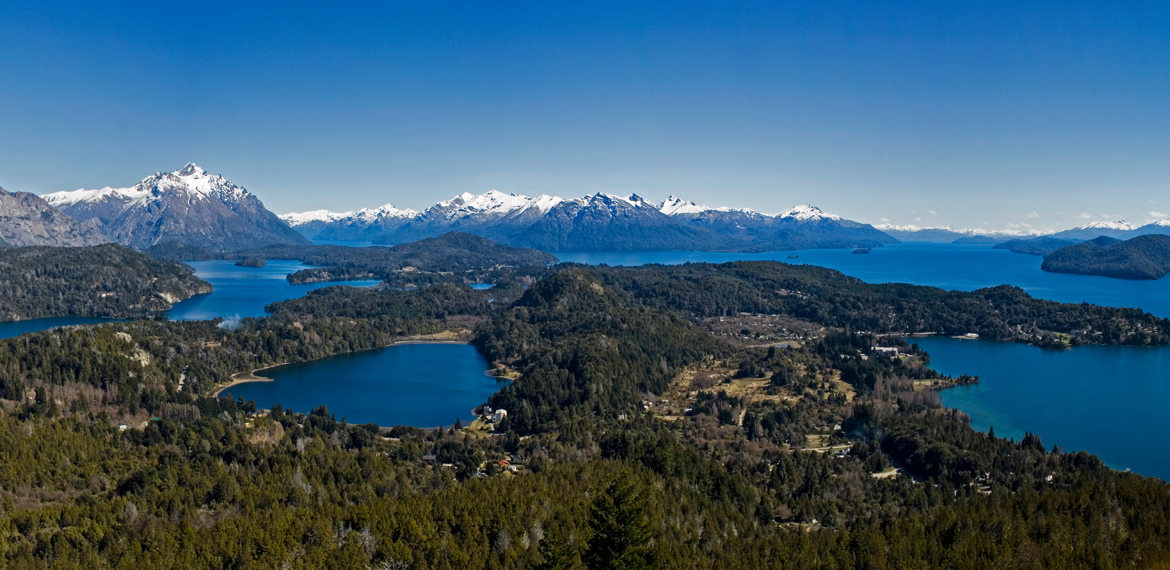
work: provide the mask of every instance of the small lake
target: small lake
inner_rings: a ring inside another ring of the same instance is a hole
[[[64,326],[97,324],[115,321],[113,319],[82,317],[52,317],[54,318],[34,319],[19,321],[10,321],[0,322],[0,339],[13,337],[30,332],[34,332]]]
[[[1140,308],[1160,317],[1170,318],[1170,277],[1152,282],[1044,272],[1040,269],[1041,257],[992,249],[990,245],[963,245],[910,242],[873,249],[871,254],[853,254],[851,250],[807,250],[758,253],[678,252],[564,252],[554,253],[561,261],[609,265],[680,264],[690,262],[720,263],[743,260],[772,260],[795,264],[808,264],[831,268],[870,283],[907,283],[966,291],[1005,284],[1021,287],[1034,297],[1070,303],[1087,302],[1104,306]]]
[[[984,432],[993,426],[997,436],[1021,440],[1026,430],[1039,434],[1048,448],[1058,444],[1067,452],[1085,450],[1100,457],[1109,466],[1170,480],[1170,454],[1166,442],[1167,402],[1170,398],[1170,347],[1083,346],[1064,351],[1047,350],[1016,343],[931,337],[909,339],[931,354],[931,367],[950,376],[966,373],[980,376],[980,384],[949,389],[940,392],[944,406],[960,409],[971,416],[973,428]]]
[[[340,419],[344,417],[351,424],[373,423],[383,426],[406,425],[422,427],[452,426],[458,418],[468,425],[473,419],[472,410],[506,384],[486,374],[488,363],[474,346],[461,344],[402,344],[380,349],[335,356],[315,361],[282,366],[259,373],[275,381],[249,383],[233,386],[222,394],[254,400],[259,407],[269,409],[275,404],[303,413],[323,404]]]
[[[237,267],[234,261],[213,260],[185,262],[195,268],[198,277],[212,284],[213,292],[209,294],[199,295],[175,304],[166,316],[172,320],[207,320],[219,317],[227,318],[240,317],[261,317],[265,315],[264,307],[270,303],[302,297],[311,290],[337,285],[370,286],[378,284],[378,280],[331,282],[292,285],[287,281],[286,276],[297,271],[312,267],[301,262],[292,260],[266,260],[266,267],[260,268]]]

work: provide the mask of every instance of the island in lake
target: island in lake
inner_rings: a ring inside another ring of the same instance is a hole
[[[265,260],[255,257],[248,257],[236,261],[235,265],[240,267],[257,268],[264,268],[267,264]]]

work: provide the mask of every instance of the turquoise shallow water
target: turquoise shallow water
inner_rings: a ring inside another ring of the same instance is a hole
[[[1060,445],[1067,451],[1084,450],[1099,456],[1110,466],[1170,480],[1170,453],[1165,442],[1170,433],[1166,403],[1170,396],[1170,347],[1080,347],[1067,351],[1052,351],[1019,344],[932,338],[912,340],[930,352],[933,368],[948,374],[972,373],[981,377],[980,385],[942,391],[943,404],[969,413],[974,428],[985,431],[993,426],[998,436],[1021,439],[1026,429],[1040,435],[1047,446]],[[906,243],[874,249],[870,255],[853,254],[847,250],[821,250],[743,254],[680,252],[573,252],[556,254],[562,261],[615,265],[670,264],[748,260],[770,260],[826,266],[871,283],[903,282],[963,291],[1004,284],[1019,286],[1035,297],[1065,302],[1088,302],[1105,306],[1136,307],[1162,317],[1170,317],[1170,280],[1134,281],[1044,272],[1039,269],[1042,258],[972,245]]]
[[[935,338],[914,340],[931,353],[933,367],[947,374],[980,374],[981,384],[942,392],[943,403],[969,413],[977,430],[994,426],[998,435],[1021,438],[1025,429],[1040,434],[1046,444],[1098,454],[1112,467],[1170,479],[1170,454],[1165,451],[1169,415],[1163,407],[1170,394],[1170,348],[1085,347],[1059,352],[1006,343]],[[499,388],[495,380],[482,374],[487,365],[472,347],[453,345],[405,345],[381,351],[347,355],[272,371],[267,374],[281,382],[242,385],[231,390],[266,407],[277,402],[303,412],[323,403],[352,422],[425,426],[450,425],[456,417],[471,420],[470,410]],[[831,267],[868,282],[905,282],[966,291],[1005,283],[1022,287],[1037,298],[1139,308],[1170,318],[1170,280],[1133,281],[1040,272],[1040,258],[977,246],[910,243],[875,249],[866,256],[843,250],[817,250],[755,254],[683,252],[557,253],[561,260],[596,264],[629,265],[766,259]],[[200,277],[212,283],[216,292],[181,302],[170,312],[170,318],[181,320],[264,315],[263,306],[274,301],[300,297],[308,291],[333,284],[289,285],[284,276],[306,266],[298,262],[270,260],[264,269],[241,268],[228,261],[191,262]],[[0,324],[0,338],[52,327],[104,321],[63,318]],[[351,284],[373,285],[372,281]]]
[[[351,423],[374,423],[385,426],[408,425],[423,427],[450,426],[458,419],[468,424],[473,418],[472,410],[505,384],[487,375],[488,363],[473,346],[460,344],[403,344],[381,349],[331,357],[316,361],[283,366],[260,373],[276,381],[250,383],[233,386],[224,393],[253,400],[263,409],[278,404],[302,413],[324,404],[339,418],[344,417]]]
[[[979,375],[980,384],[941,391],[943,404],[969,413],[974,429],[985,431],[993,426],[998,437],[1022,438],[1026,429],[1039,434],[1046,446],[1060,445],[1066,452],[1084,450],[1099,456],[1110,466],[1170,480],[1170,454],[1166,442],[1167,402],[1170,396],[1170,349],[1108,346],[1084,346],[1065,351],[1046,350],[1022,344],[946,338],[910,338],[931,355],[933,368],[953,376],[963,373]]]

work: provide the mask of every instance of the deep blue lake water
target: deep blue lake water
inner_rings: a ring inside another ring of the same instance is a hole
[[[87,324],[96,324],[113,321],[112,319],[77,317],[53,317],[55,318],[36,319],[21,321],[12,321],[0,322],[0,339],[13,337],[26,333],[64,326]]]
[[[452,426],[457,418],[468,424],[473,418],[472,410],[505,384],[487,375],[488,363],[473,346],[460,344],[401,344],[382,349],[335,356],[316,361],[282,366],[259,373],[276,381],[239,384],[223,393],[254,400],[262,408],[270,408],[275,403],[302,413],[324,404],[339,418],[344,417],[351,423],[375,423],[382,426],[409,425],[423,427]]]
[[[930,352],[933,368],[950,375],[966,373],[980,375],[980,385],[942,391],[943,404],[971,414],[973,428],[984,431],[993,425],[998,436],[1021,439],[1025,430],[1038,433],[1047,446],[1060,445],[1067,451],[1084,450],[1100,456],[1109,466],[1170,480],[1170,454],[1166,450],[1170,414],[1164,405],[1170,395],[1170,347],[1078,347],[1068,351],[1052,351],[1019,344],[933,338],[912,340]],[[1088,302],[1105,306],[1136,307],[1162,317],[1170,317],[1170,280],[1136,281],[1044,272],[1039,269],[1042,258],[993,249],[986,245],[907,243],[873,249],[871,254],[854,254],[849,250],[813,250],[751,254],[684,252],[556,252],[560,260],[591,264],[628,265],[769,260],[825,266],[871,283],[903,282],[966,291],[1003,284],[1017,285],[1036,297],[1064,302]]]
[[[240,317],[260,317],[265,315],[264,308],[268,303],[298,298],[315,289],[336,285],[368,286],[377,285],[377,280],[317,283],[294,285],[289,284],[286,278],[288,274],[309,267],[299,261],[285,260],[266,260],[266,267],[260,268],[236,267],[233,261],[214,260],[186,262],[196,269],[196,275],[213,285],[213,293],[196,296],[176,304],[166,315],[173,320],[207,320],[219,317],[227,318]]]
[[[849,250],[809,250],[755,254],[684,252],[555,252],[560,261],[607,265],[679,264],[689,262],[719,263],[740,260],[771,260],[828,267],[870,283],[902,282],[965,291],[1005,284],[1021,287],[1035,297],[1063,302],[1087,302],[1104,306],[1140,308],[1161,317],[1170,317],[1170,278],[1153,281],[1138,281],[1045,272],[1040,270],[1042,258],[993,249],[987,245],[963,245],[920,243],[905,243],[873,249],[871,254],[854,254]],[[788,259],[789,255],[797,255],[798,259]]]
[[[971,416],[973,428],[984,432],[993,426],[997,436],[1020,440],[1026,430],[1039,434],[1046,446],[1060,445],[1066,452],[1084,450],[1101,457],[1109,466],[1170,480],[1170,455],[1167,451],[1166,403],[1170,398],[1170,350],[1163,348],[1087,346],[1065,351],[1046,350],[1022,344],[934,337],[909,339],[930,353],[934,369],[953,376],[963,373],[980,375],[980,384],[944,390],[940,393],[945,406],[962,410]]]
[[[971,414],[976,430],[994,426],[998,435],[1021,438],[1025,429],[1039,434],[1047,445],[1060,445],[1067,451],[1084,449],[1103,458],[1110,466],[1170,480],[1170,455],[1164,451],[1169,414],[1160,406],[1170,395],[1170,348],[1080,347],[1059,353],[1022,345],[934,338],[914,340],[931,353],[933,367],[947,374],[979,374],[982,384],[942,392],[943,403]],[[265,373],[281,382],[233,386],[232,393],[255,399],[263,408],[277,402],[303,412],[323,403],[352,422],[425,426],[450,425],[456,417],[470,420],[470,410],[499,388],[494,379],[483,375],[487,363],[471,347],[451,345],[405,345],[382,351],[342,356]],[[1020,286],[1034,296],[1054,300],[1140,308],[1162,317],[1170,317],[1170,280],[1136,281],[1047,273],[1038,269],[1042,259],[979,246],[909,243],[874,249],[871,254],[853,254],[848,250],[812,250],[758,254],[683,252],[557,252],[562,261],[615,265],[668,264],[746,260],[771,260],[827,266],[870,283],[903,282],[963,290],[1006,284]],[[269,260],[266,268],[239,268],[229,261],[190,262],[200,277],[212,283],[216,292],[176,304],[169,317],[178,320],[263,316],[265,304],[302,296],[310,290],[334,284],[289,285],[284,276],[307,266],[295,261]],[[0,324],[0,338],[58,326],[104,322],[100,319],[59,318]],[[428,350],[405,347],[432,346],[444,354],[439,361],[413,360],[432,357]],[[467,394],[449,396],[448,389]],[[375,281],[349,283],[368,286]]]

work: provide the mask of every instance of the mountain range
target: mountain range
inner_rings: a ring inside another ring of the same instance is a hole
[[[47,246],[91,246],[109,241],[94,224],[81,224],[68,215],[55,209],[39,196],[26,192],[9,193],[0,187],[0,247]]]
[[[1044,235],[1059,240],[1083,241],[1101,236],[1122,239],[1151,234],[1170,234],[1170,219],[1138,226],[1122,221],[1092,223],[1048,235],[1031,229],[996,231],[964,228],[873,225],[849,220],[807,204],[769,215],[744,208],[707,207],[673,196],[655,204],[636,195],[622,196],[602,193],[571,199],[546,194],[534,197],[491,191],[480,194],[463,193],[421,211],[385,206],[338,213],[322,210],[276,215],[246,189],[190,163],[177,171],[153,174],[132,187],[58,192],[39,197],[28,193],[10,193],[0,189],[0,246],[49,245],[74,246],[113,242],[139,249],[186,245],[216,253],[275,244],[305,245],[310,239],[332,241],[365,241],[388,245],[406,243],[455,231],[476,234],[504,244],[552,251],[659,250],[724,251],[760,251],[825,248],[877,247],[902,241],[919,241],[994,244]]]
[[[1056,232],[1043,232],[1031,229],[1003,230],[995,231],[978,228],[953,229],[949,226],[933,227],[921,227],[910,225],[879,224],[873,227],[901,241],[980,244],[996,244],[1012,241],[1026,240],[1030,238],[1046,237],[1064,240],[1085,241],[1101,236],[1124,240],[1143,235],[1159,234],[1170,235],[1170,220],[1159,220],[1139,226],[1122,220],[1092,222],[1073,228]]]
[[[45,202],[78,221],[98,228],[108,240],[138,249],[144,249],[156,244],[173,241],[215,250],[222,250],[255,247],[277,243],[306,244],[310,242],[265,208],[260,200],[245,189],[228,181],[221,176],[209,174],[197,165],[190,163],[177,171],[149,176],[133,187],[59,192],[43,196]]]
[[[755,251],[814,248],[875,247],[898,242],[870,225],[846,220],[806,204],[775,214],[763,214],[748,209],[708,208],[672,196],[661,203],[651,203],[636,195],[625,197],[602,193],[574,199],[545,195],[534,197],[492,191],[477,195],[464,193],[419,212],[387,205],[355,212],[334,213],[326,210],[281,215],[282,219],[307,237],[322,240],[364,240],[384,244],[404,243],[453,231],[469,232],[507,244],[551,251],[592,250],[728,250]]]

